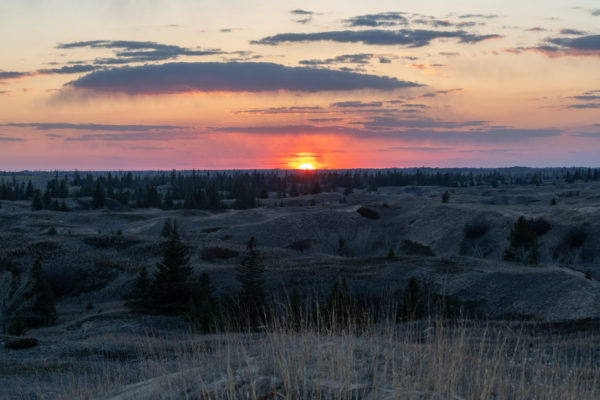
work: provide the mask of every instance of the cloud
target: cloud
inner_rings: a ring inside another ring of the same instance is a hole
[[[331,58],[319,60],[320,59],[303,60],[299,61],[299,64],[304,65],[328,65],[341,63],[358,64],[368,64],[373,58],[378,57],[374,54],[370,53],[361,53],[357,54],[351,54],[341,55]]]
[[[464,90],[463,88],[457,88],[453,89],[445,90],[440,90],[433,92],[426,93],[421,96],[422,97],[436,97],[440,95],[444,95],[453,93],[460,92]]]
[[[143,141],[159,141],[182,140],[186,140],[195,139],[198,135],[198,133],[188,132],[177,132],[168,131],[164,132],[138,132],[116,133],[109,133],[87,134],[75,137],[71,137],[64,139],[67,141]]]
[[[37,73],[42,74],[63,74],[84,73],[94,71],[100,69],[100,67],[91,65],[76,64],[78,65],[64,66],[60,68],[47,69],[43,69],[37,70]]]
[[[96,131],[111,131],[115,132],[124,131],[133,131],[140,132],[158,130],[173,130],[186,128],[182,126],[156,125],[126,125],[104,124],[99,124],[91,123],[81,124],[65,123],[61,122],[55,123],[13,123],[0,124],[0,126],[10,127],[31,128],[42,131],[57,130],[73,130]]]
[[[296,15],[313,15],[314,13],[314,12],[301,9],[293,9],[295,10],[291,10],[290,13]]]
[[[476,18],[485,19],[492,19],[497,18],[500,16],[493,14],[467,14],[459,16],[459,18],[464,19]]]
[[[0,71],[0,82],[6,80],[19,79],[25,77],[30,76],[30,73],[26,72],[5,71]]]
[[[362,15],[343,20],[343,22],[350,26],[355,27],[369,27],[388,26],[407,25],[409,21],[403,14],[407,14],[400,12],[385,12],[383,13]]]
[[[586,101],[591,101],[600,100],[600,95],[582,95],[578,96],[573,96],[572,98],[579,100]]]
[[[600,16],[600,9],[596,9],[596,10],[591,11],[591,14],[594,16]]]
[[[236,134],[248,134],[271,135],[303,135],[326,134],[339,134],[356,135],[360,136],[362,132],[360,129],[356,128],[341,126],[325,126],[303,125],[282,125],[278,126],[265,126],[235,127],[214,127],[209,129],[214,132]]]
[[[312,22],[312,17],[309,17],[301,19],[294,21],[301,24],[306,24],[310,22],[311,20]]]
[[[573,38],[562,37],[552,38],[547,38],[545,42],[535,47],[525,48],[517,48],[508,50],[517,53],[521,51],[535,51],[540,52],[550,57],[579,56],[587,56],[600,57],[600,35],[589,35]]]
[[[327,113],[327,111],[321,107],[317,106],[293,106],[289,107],[274,107],[254,109],[245,110],[234,113],[237,114],[254,114],[265,115],[288,114],[314,114]]]
[[[362,89],[391,90],[400,88],[417,87],[422,85],[389,77],[333,70],[291,67],[273,63],[231,62],[211,62],[207,63],[169,63],[158,65],[131,66],[93,72],[67,84],[66,87],[76,89],[84,89],[100,93],[123,93],[131,95],[141,95],[195,92],[259,92],[283,90],[308,92],[357,90]]]
[[[0,142],[4,141],[5,142],[20,142],[25,141],[27,140],[23,138],[9,137],[0,135]]]
[[[584,35],[587,33],[584,31],[582,31],[574,29],[561,29],[560,32],[561,34],[570,35]]]
[[[121,64],[135,62],[139,62],[160,61],[164,60],[175,59],[181,56],[203,56],[219,54],[224,54],[220,49],[195,50],[174,45],[169,45],[148,41],[126,41],[120,40],[116,41],[106,40],[94,40],[92,41],[84,41],[59,44],[56,48],[63,49],[88,48],[98,48],[111,49],[115,50],[115,58],[100,58],[95,60],[96,64]]]
[[[382,151],[395,151],[399,150],[404,151],[410,151],[431,152],[437,152],[452,151],[455,149],[451,147],[435,147],[415,146],[395,146],[379,150]]]
[[[442,38],[455,38],[464,43],[475,43],[490,39],[500,38],[502,36],[496,34],[480,35],[469,33],[462,30],[452,31],[418,30],[403,29],[394,31],[389,30],[335,31],[308,33],[284,33],[266,37],[256,41],[251,41],[252,44],[273,45],[289,42],[301,42],[330,41],[344,43],[361,43],[369,45],[377,45],[392,46],[399,45],[411,47],[422,47],[430,44],[431,40]]]
[[[367,102],[367,103],[359,101],[344,101],[342,102],[336,102],[331,104],[332,107],[343,108],[351,108],[372,107],[380,107],[382,106],[382,102]]]
[[[539,138],[553,137],[559,135],[561,131],[554,129],[536,129],[500,128],[484,126],[478,121],[451,122],[428,120],[424,119],[420,124],[413,120],[396,120],[394,125],[391,129],[365,124],[361,127],[350,127],[341,125],[325,126],[319,126],[306,124],[300,125],[276,125],[217,127],[208,128],[210,132],[228,134],[269,135],[343,135],[361,138],[376,138],[397,139],[406,141],[419,142],[428,141],[431,147],[438,147],[434,143],[453,146],[457,144],[488,144],[521,142]],[[435,125],[435,129],[426,127]]]
[[[471,21],[465,21],[453,22],[455,21],[437,19],[430,17],[426,18],[420,18],[414,20],[411,22],[425,25],[429,25],[436,28],[451,27],[472,27],[480,24],[484,25],[484,24]]]
[[[600,103],[586,103],[582,104],[576,104],[568,106],[567,108],[574,109],[596,109],[600,108]]]

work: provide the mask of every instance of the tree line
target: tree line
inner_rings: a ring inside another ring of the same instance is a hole
[[[241,209],[254,208],[260,204],[260,200],[275,196],[280,199],[343,189],[345,195],[351,194],[354,189],[373,190],[386,186],[425,186],[464,187],[488,185],[494,187],[507,184],[520,185],[538,185],[546,183],[593,181],[600,181],[600,169],[582,168],[516,170],[510,169],[472,170],[441,170],[424,168],[413,170],[346,170],[300,171],[176,171],[147,174],[127,172],[91,173],[81,174],[77,171],[59,176],[58,171],[46,184],[45,189],[35,188],[31,181],[18,181],[14,175],[10,181],[0,177],[0,200],[32,200],[32,210],[48,209],[58,211],[68,211],[65,199],[92,198],[87,204],[90,208],[121,205],[136,208],[185,209],[217,210],[227,207]]]

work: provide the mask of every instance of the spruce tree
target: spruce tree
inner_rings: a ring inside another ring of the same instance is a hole
[[[264,313],[266,304],[266,298],[265,285],[263,276],[265,268],[260,255],[256,248],[256,241],[252,236],[247,243],[247,249],[240,264],[235,267],[236,279],[241,283],[242,287],[239,297],[240,305],[242,313],[248,318],[247,322],[254,326],[261,322],[261,317]]]
[[[535,232],[532,228],[529,221],[525,217],[521,216],[514,225],[509,235],[509,247],[504,254],[504,260],[508,261],[528,263],[529,264],[536,264],[538,261],[538,245],[537,236]]]
[[[104,188],[101,179],[97,179],[95,189],[93,193],[92,204],[93,208],[102,208],[104,207],[106,198]]]
[[[188,265],[190,257],[188,248],[182,243],[176,228],[174,227],[170,236],[163,246],[163,250],[161,259],[157,266],[157,270],[154,275],[150,290],[151,294],[151,310],[153,313],[170,315],[180,315],[184,313],[191,293],[190,286],[188,280],[192,272],[192,268]]]
[[[168,218],[164,221],[163,226],[161,232],[161,236],[165,237],[169,237],[171,235],[173,227],[172,229],[172,225],[171,220],[172,219]]]
[[[133,311],[142,313],[150,311],[151,301],[151,294],[150,290],[151,284],[148,275],[147,268],[144,266],[137,276],[132,288],[130,292],[126,293],[124,296],[126,306],[130,308]]]
[[[33,196],[32,200],[31,209],[34,211],[38,211],[43,209],[43,206],[41,193],[39,189],[35,190]]]
[[[28,327],[38,327],[54,323],[56,322],[57,318],[55,303],[55,295],[53,290],[47,279],[39,258],[37,258],[34,263],[31,272],[30,285],[25,297],[29,299],[28,304],[24,309],[24,317]]]

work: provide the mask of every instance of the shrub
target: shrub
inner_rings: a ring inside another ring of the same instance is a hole
[[[373,219],[378,219],[380,218],[380,214],[376,211],[366,207],[360,207],[357,211],[360,215],[366,218]]]
[[[422,256],[431,257],[435,256],[434,251],[428,246],[409,240],[404,240],[402,247],[402,249],[407,255]]]
[[[289,245],[289,249],[290,248],[299,252],[303,252],[309,250],[311,247],[311,239],[302,239],[304,240],[300,240],[296,241]]]
[[[578,248],[582,246],[585,242],[588,236],[588,232],[584,225],[579,227],[570,229],[567,233],[564,238],[564,243],[568,246],[572,248]]]
[[[450,198],[450,194],[447,190],[443,193],[442,198],[442,203],[448,203]]]
[[[528,221],[531,228],[535,233],[538,237],[542,236],[548,232],[550,230],[551,226],[550,222],[549,222],[545,219],[541,217]]]
[[[479,216],[470,221],[465,224],[464,229],[464,234],[465,238],[472,239],[481,237],[486,234],[489,230],[491,226],[490,222],[488,220],[485,216]]]
[[[522,216],[521,216],[514,225],[509,235],[508,239],[510,244],[508,249],[504,252],[504,260],[509,261],[524,262],[530,264],[536,264],[538,261],[538,248],[537,237],[528,220]]]
[[[56,235],[57,233],[56,229],[54,227],[50,227],[47,232],[47,235]]]
[[[221,247],[209,247],[201,250],[200,256],[202,260],[207,261],[211,261],[215,259],[228,259],[237,257],[239,254],[239,252],[235,250]]]
[[[38,340],[34,338],[21,338],[23,339],[10,340],[6,342],[5,347],[8,349],[15,350],[28,349],[34,347],[38,344]]]

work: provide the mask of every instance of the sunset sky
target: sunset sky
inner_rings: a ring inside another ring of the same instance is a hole
[[[600,4],[597,0],[401,1],[146,0],[0,0],[0,170],[38,170],[71,169],[88,170],[296,168],[305,163],[324,168],[556,166],[600,166]]]

